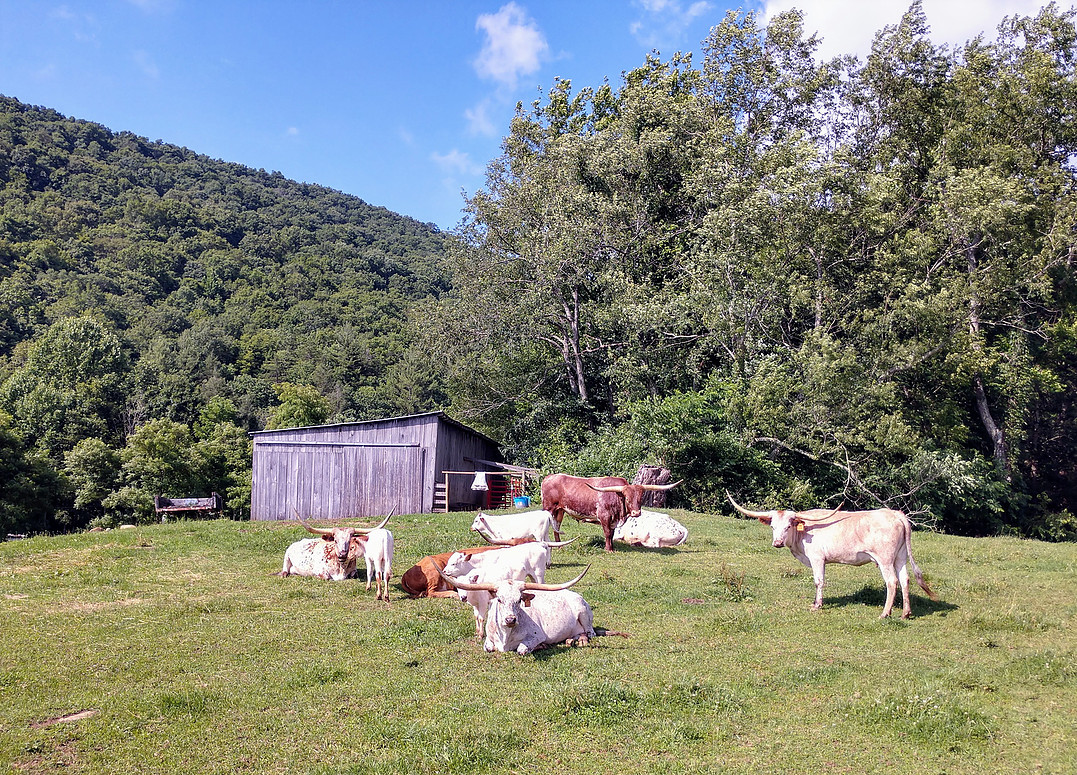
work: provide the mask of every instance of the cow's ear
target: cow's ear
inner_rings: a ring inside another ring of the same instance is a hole
[[[800,532],[804,532],[805,528],[805,523],[803,519],[799,517],[795,517],[792,522],[795,526],[796,531]]]
[[[334,540],[332,535],[326,534],[322,534],[321,537],[323,541],[330,542]]]
[[[525,606],[526,607],[530,607],[531,603],[534,598],[534,593],[524,593],[522,596],[522,600]]]

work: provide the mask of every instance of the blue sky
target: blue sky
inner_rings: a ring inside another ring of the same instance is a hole
[[[354,0],[350,2],[225,0],[0,0],[0,94],[149,138],[187,147],[198,153],[334,188],[449,231],[460,219],[463,197],[482,187],[485,164],[496,155],[518,100],[528,105],[561,76],[577,87],[620,83],[621,73],[641,65],[648,52],[695,51],[731,7],[757,11],[764,18],[795,5],[805,11],[806,27],[824,37],[823,54],[866,54],[875,30],[898,21],[909,3],[901,0],[618,0],[491,0]],[[937,42],[960,43],[981,31],[992,33],[1005,14],[1034,15],[1043,3],[1026,0],[924,0],[924,10]]]

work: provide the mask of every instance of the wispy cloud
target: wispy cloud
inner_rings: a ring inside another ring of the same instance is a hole
[[[285,131],[285,136],[291,138],[296,138],[301,134],[299,128],[294,126],[289,126]]]
[[[686,3],[681,0],[636,0],[634,4],[642,10],[644,16],[630,24],[630,32],[644,47],[660,50],[674,48],[694,47],[699,41],[685,39],[685,33],[698,18],[713,10],[714,6],[705,0],[698,0]]]
[[[549,46],[544,35],[524,8],[511,1],[492,14],[480,14],[475,27],[486,34],[482,49],[473,64],[480,77],[493,80],[510,89],[515,88],[519,77],[536,72],[549,52]]]
[[[49,17],[67,26],[75,40],[82,42],[94,42],[97,38],[97,32],[100,26],[97,20],[92,14],[74,11],[68,5],[61,5],[49,11]]]
[[[126,0],[129,4],[134,6],[145,12],[155,13],[160,12],[164,13],[171,12],[175,7],[175,0]]]
[[[444,174],[480,175],[484,170],[484,166],[473,161],[467,153],[454,149],[445,154],[435,152],[431,154],[431,158]]]
[[[160,72],[158,67],[153,59],[147,51],[143,50],[137,50],[133,52],[132,56],[135,63],[145,76],[155,80],[159,78]]]
[[[491,104],[489,99],[483,101],[474,107],[465,110],[465,117],[468,123],[468,131],[473,135],[492,137],[498,135],[498,128],[490,116]]]

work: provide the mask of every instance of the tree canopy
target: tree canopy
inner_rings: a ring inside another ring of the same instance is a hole
[[[727,486],[763,502],[901,507],[922,522],[973,534],[1009,530],[1053,539],[1077,536],[1077,470],[1074,465],[1074,277],[1075,15],[1048,4],[1035,18],[1007,18],[993,43],[981,36],[956,49],[932,44],[920,2],[914,2],[899,24],[879,31],[868,59],[820,61],[798,11],[781,14],[763,28],[752,13],[730,13],[706,39],[700,68],[688,56],[654,57],[625,75],[621,86],[577,89],[562,79],[530,107],[521,106],[456,244],[452,295],[440,303],[442,330],[453,331],[445,363],[456,409],[534,459],[587,473],[631,473],[647,459],[700,472],[681,495],[698,508],[718,508]],[[692,419],[652,422],[677,405]],[[745,481],[721,473],[732,463]]]

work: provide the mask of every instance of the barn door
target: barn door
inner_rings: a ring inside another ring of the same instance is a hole
[[[341,494],[343,499],[341,513],[345,515],[372,516],[388,514],[395,507],[397,515],[423,512],[423,451],[420,446],[408,447],[346,447],[344,456],[345,476]]]

